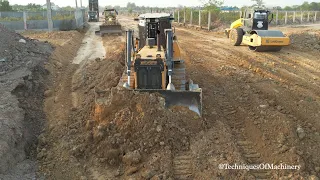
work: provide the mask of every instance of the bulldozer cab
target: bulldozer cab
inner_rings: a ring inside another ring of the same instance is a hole
[[[102,36],[105,34],[117,34],[121,35],[122,33],[122,28],[120,24],[117,19],[118,11],[114,9],[106,9],[103,11],[104,19],[104,23],[98,27],[100,27],[100,30],[95,32],[98,35]]]
[[[172,21],[171,15],[166,13],[159,13],[155,14],[149,13],[148,14],[144,14],[139,16],[139,41],[140,39],[139,49],[145,46],[146,44],[147,39],[154,39],[155,42],[158,42],[158,36],[161,47],[166,48],[166,40],[165,29],[170,29],[172,28],[171,23],[171,19]]]
[[[266,10],[255,10],[253,11],[245,11],[243,19],[243,23],[245,27],[249,28],[251,30],[268,30],[269,24],[273,19],[273,13],[270,22],[269,19],[270,11]]]
[[[106,19],[113,18],[111,19],[115,19],[118,13],[115,9],[105,9],[103,13]]]

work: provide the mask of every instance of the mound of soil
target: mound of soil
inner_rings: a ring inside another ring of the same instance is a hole
[[[48,41],[52,44],[56,46],[61,45],[63,45],[73,39],[78,37],[80,33],[77,31],[59,31],[49,32],[27,31],[22,33],[24,36],[41,41]]]
[[[52,51],[52,47],[47,43],[36,42],[7,29],[0,24],[0,92],[0,160],[0,179],[31,179],[35,177],[35,169],[34,154],[37,141],[37,137],[40,133],[45,120],[45,116],[43,112],[43,106],[44,92],[46,88],[46,79],[49,72],[43,67]]]
[[[305,30],[307,31],[296,32],[289,35],[289,37],[291,41],[293,47],[298,49],[301,50],[312,50],[319,51],[320,49],[320,31],[309,30]]]
[[[94,174],[103,179],[121,179],[129,177],[134,177],[140,179],[145,177],[158,175],[168,177],[173,177],[172,166],[172,158],[175,153],[182,152],[190,149],[190,137],[200,130],[202,121],[193,111],[179,107],[171,109],[165,109],[164,104],[164,100],[159,94],[139,93],[127,90],[117,86],[124,69],[124,47],[122,43],[117,43],[119,48],[107,52],[107,58],[102,60],[98,59],[85,65],[81,65],[73,77],[72,86],[72,102],[73,108],[67,124],[59,123],[51,124],[52,128],[49,127],[48,134],[45,139],[46,143],[38,149],[46,148],[42,159],[47,166],[42,166],[42,171],[50,174],[51,164],[57,165],[56,159],[60,159],[45,145],[50,143],[57,137],[64,139],[65,144],[57,144],[56,148],[64,154],[68,153],[74,163],[69,163],[68,169],[72,166],[79,169],[78,173],[68,176],[75,178],[87,178],[92,179]],[[61,137],[59,129],[65,128],[67,125],[68,131],[67,135]]]

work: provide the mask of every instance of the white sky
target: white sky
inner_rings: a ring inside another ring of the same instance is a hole
[[[200,0],[145,0],[111,0],[99,0],[100,7],[101,6],[112,5],[112,6],[116,5],[125,6],[129,2],[135,2],[136,5],[143,6],[141,5],[148,6],[152,6],[165,7],[169,6],[171,7],[175,7],[179,5],[188,6],[200,6],[201,4]],[[268,6],[281,6],[283,7],[289,5],[299,5],[303,3],[304,1],[313,2],[319,2],[319,0],[264,0],[265,4]],[[236,6],[241,7],[244,5],[251,5],[254,3],[250,0],[224,0],[224,5],[229,6]],[[30,1],[22,0],[9,0],[10,4],[20,4],[25,5],[29,3],[44,4],[46,3],[46,0],[34,0]],[[75,6],[75,2],[76,0],[51,0],[51,2],[53,2],[59,6],[61,7],[70,5],[71,6]],[[88,4],[88,0],[82,0],[82,4],[83,6],[87,6]],[[77,0],[79,5],[81,0]]]

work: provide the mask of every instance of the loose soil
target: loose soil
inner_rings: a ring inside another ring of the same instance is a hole
[[[320,74],[319,49],[319,30],[310,28],[280,28],[292,40],[292,44],[278,52],[258,53],[250,52],[246,46],[235,47],[230,44],[222,31],[209,32],[177,27],[176,34],[187,67],[188,77],[203,88],[203,116],[199,117],[189,110],[179,107],[165,110],[163,98],[157,94],[139,93],[125,90],[117,86],[124,69],[124,36],[108,36],[101,38],[107,54],[105,58],[97,57],[81,60],[79,64],[73,64],[78,49],[86,45],[82,41],[84,34],[74,33],[70,40],[58,42],[46,68],[50,72],[48,89],[45,93],[44,112],[46,116],[46,123],[43,133],[38,137],[37,158],[39,165],[39,177],[43,176],[47,179],[223,179],[315,179],[320,176],[320,160],[319,156],[320,142],[320,102],[319,79]],[[284,164],[301,166],[300,170],[227,170],[219,169],[219,164],[235,165],[268,163],[277,165]],[[126,29],[135,27],[136,21],[120,16],[120,21]],[[50,36],[41,35],[42,39],[50,41]],[[89,46],[90,52],[97,50],[97,47]]]

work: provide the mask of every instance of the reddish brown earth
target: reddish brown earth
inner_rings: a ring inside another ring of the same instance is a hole
[[[199,118],[194,114],[184,109],[164,109],[162,98],[155,94],[142,94],[130,92],[116,87],[124,69],[124,37],[106,36],[102,40],[106,50],[106,58],[87,61],[79,65],[71,64],[84,35],[76,32],[68,43],[57,46],[48,67],[52,80],[51,91],[47,91],[44,110],[47,116],[47,123],[43,134],[39,137],[38,158],[40,165],[40,174],[44,172],[47,179],[216,179],[220,178],[231,179],[315,179],[320,176],[320,125],[319,80],[320,76],[319,45],[320,31],[312,28],[281,28],[292,40],[291,46],[283,48],[280,52],[256,53],[249,51],[246,46],[233,47],[221,32],[212,32],[200,31],[178,27],[176,33],[187,67],[188,77],[203,88],[203,117]],[[261,163],[299,165],[301,170],[227,170],[219,169],[219,164],[257,164]],[[102,111],[98,111],[95,105],[96,91],[104,90],[100,95]],[[126,29],[134,27],[135,22],[125,18],[120,18]],[[50,41],[50,37],[41,35],[39,38]]]

